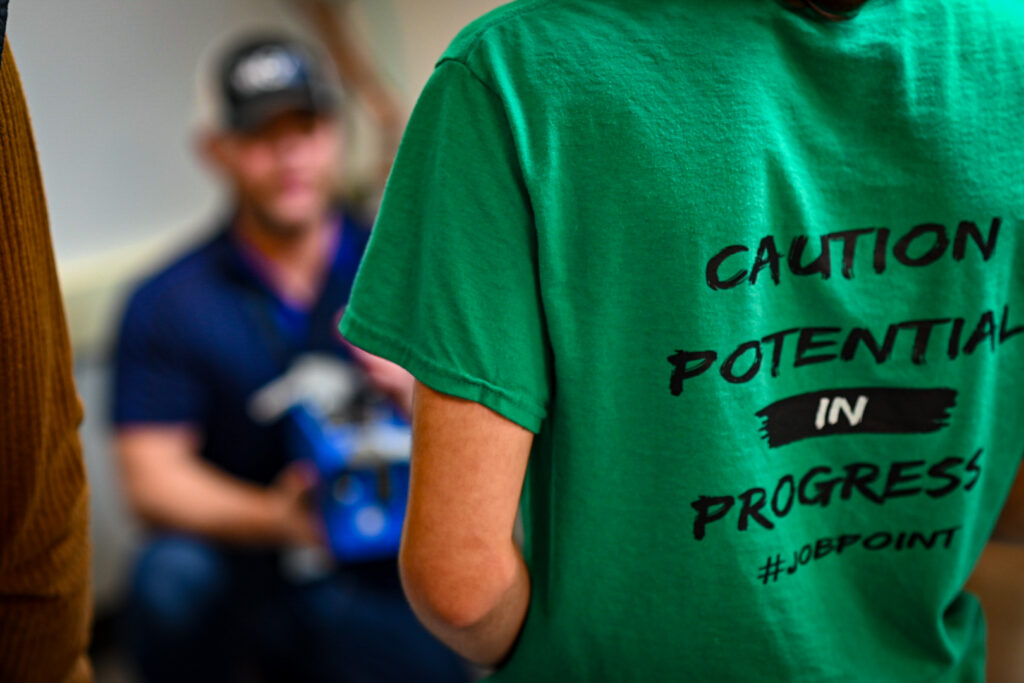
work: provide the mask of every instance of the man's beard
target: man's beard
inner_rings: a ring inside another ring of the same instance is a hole
[[[301,237],[317,227],[323,218],[324,211],[312,212],[305,218],[292,221],[283,220],[270,211],[256,203],[249,203],[248,207],[259,226],[273,237],[284,240],[297,239]]]

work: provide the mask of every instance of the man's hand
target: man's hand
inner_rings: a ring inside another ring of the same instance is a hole
[[[316,482],[316,474],[308,462],[296,462],[285,468],[277,477],[269,490],[271,504],[278,529],[279,540],[282,545],[324,545],[324,530],[313,506],[312,495]]]
[[[354,346],[346,341],[348,350],[366,373],[372,385],[379,391],[392,399],[405,415],[411,416],[415,381],[412,375],[403,368],[396,364],[383,358],[376,356]]]

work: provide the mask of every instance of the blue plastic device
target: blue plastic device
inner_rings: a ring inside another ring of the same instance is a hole
[[[316,491],[332,553],[341,562],[356,562],[397,557],[409,486],[409,456],[411,441],[411,431],[408,424],[392,409],[375,410],[366,421],[354,423],[332,424],[307,405],[298,405],[289,411],[289,440],[293,458],[311,461],[315,466],[320,479]]]

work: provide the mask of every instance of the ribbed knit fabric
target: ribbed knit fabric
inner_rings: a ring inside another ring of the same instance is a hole
[[[4,683],[46,683],[90,681],[92,677],[86,653],[90,613],[87,487],[77,430],[82,411],[73,384],[69,341],[57,281],[43,190],[30,123],[13,57],[8,44],[0,68],[0,680]]]

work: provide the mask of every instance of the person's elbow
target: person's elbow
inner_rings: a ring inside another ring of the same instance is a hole
[[[475,548],[457,548],[423,539],[414,534],[407,534],[402,544],[399,561],[402,583],[408,599],[419,617],[428,624],[451,630],[469,630],[485,621],[500,605],[504,597],[517,581],[518,562],[510,541],[508,548],[488,548],[482,545]]]

